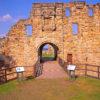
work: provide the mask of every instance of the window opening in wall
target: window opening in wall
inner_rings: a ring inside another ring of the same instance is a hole
[[[31,25],[27,25],[26,28],[26,32],[28,36],[31,36],[32,34],[32,26]]]
[[[72,26],[72,34],[77,35],[78,33],[78,24],[77,23],[73,23]]]
[[[71,11],[70,13],[70,8],[66,8],[66,15],[68,18],[71,14],[70,15]]]
[[[93,8],[89,8],[88,10],[88,14],[89,16],[93,16]]]

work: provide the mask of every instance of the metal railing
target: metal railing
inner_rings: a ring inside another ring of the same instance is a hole
[[[38,59],[35,65],[34,70],[34,77],[38,77],[38,76],[42,75],[43,67],[43,63],[40,62],[40,59]]]

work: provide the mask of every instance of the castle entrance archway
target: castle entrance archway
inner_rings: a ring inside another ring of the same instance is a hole
[[[57,46],[55,44],[51,43],[47,42],[49,43],[44,43],[39,47],[38,51],[38,55],[40,59],[40,62],[51,61],[57,60],[58,54],[58,50],[59,50]]]

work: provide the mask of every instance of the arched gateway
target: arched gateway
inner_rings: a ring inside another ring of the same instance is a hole
[[[51,46],[52,46],[52,47],[54,51],[53,50],[54,54],[54,55],[51,60],[53,60],[51,61],[57,60],[58,54],[58,52],[59,48],[53,43],[48,42],[44,43],[39,47],[38,52],[38,57],[40,58],[40,62],[43,62],[44,60],[42,56],[43,56],[42,51],[43,51],[43,47],[48,44]],[[49,48],[48,47],[48,49],[49,49]],[[48,60],[48,59],[47,58],[47,60]]]
[[[79,63],[83,64],[86,63],[95,65],[100,65],[100,37],[100,26],[99,22],[100,20],[100,4],[96,4],[95,6],[91,5],[88,5],[84,2],[72,2],[71,4],[69,3],[33,3],[33,5],[31,13],[29,18],[27,19],[19,20],[16,24],[12,26],[5,40],[4,49],[1,50],[7,55],[12,57],[15,61],[16,66],[32,66],[32,70],[31,67],[29,68],[32,72],[33,75],[33,71],[34,67],[40,57],[41,62],[42,60],[42,50],[45,44],[47,44],[51,45],[54,49],[54,55],[55,53],[54,59],[60,58],[63,62],[67,62],[70,61],[74,63]],[[93,8],[94,12],[95,11],[93,16],[89,16],[88,14],[88,10],[89,8]],[[27,27],[30,26],[32,27],[31,33],[33,34],[28,34]],[[67,12],[69,12],[69,16],[66,15]],[[74,25],[75,27],[77,29],[74,29]],[[65,11],[68,10],[69,8],[69,11]]]

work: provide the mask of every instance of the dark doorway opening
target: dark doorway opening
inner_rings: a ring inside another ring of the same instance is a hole
[[[58,48],[55,44],[51,43],[46,43],[42,44],[39,48],[38,53],[39,59],[40,57],[40,62],[51,61],[57,60]]]
[[[73,55],[72,54],[67,54],[67,63],[71,63],[72,65],[72,61]]]

